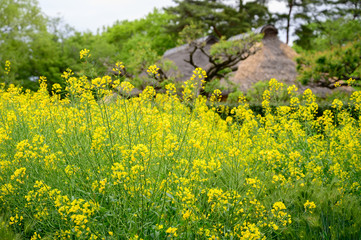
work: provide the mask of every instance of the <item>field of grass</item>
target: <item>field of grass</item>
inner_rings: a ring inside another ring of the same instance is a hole
[[[263,95],[264,116],[255,115],[243,98],[225,120],[219,116],[220,92],[216,90],[210,99],[197,95],[204,73],[198,68],[192,78],[184,84],[183,95],[179,97],[173,84],[169,84],[165,94],[156,93],[152,87],[148,87],[137,97],[126,97],[133,87],[129,82],[121,82],[107,76],[90,80],[64,73],[68,86],[61,90],[59,85],[53,86],[53,94],[49,94],[45,79],[41,79],[41,89],[35,93],[22,91],[13,85],[1,87],[0,98],[0,239],[254,239],[361,239],[361,122],[359,115],[361,108],[361,92],[354,92],[350,100],[353,105],[353,116],[336,98],[332,104],[332,110],[326,110],[321,117],[315,117],[318,107],[311,90],[306,90],[300,97],[295,94],[295,87],[288,88],[290,103],[271,111],[270,105],[284,85],[271,79],[269,88]],[[122,89],[123,95],[112,101],[104,101],[112,92],[103,88],[107,84]],[[59,93],[69,93],[62,99]]]

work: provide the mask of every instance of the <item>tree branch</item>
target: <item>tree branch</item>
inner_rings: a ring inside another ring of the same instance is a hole
[[[195,45],[193,50],[191,51],[189,56],[189,60],[183,60],[186,62],[190,64],[195,68],[199,68],[198,67],[194,62],[193,57],[195,52],[196,52],[198,48],[199,47]]]

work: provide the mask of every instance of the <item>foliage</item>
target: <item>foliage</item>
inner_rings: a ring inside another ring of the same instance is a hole
[[[297,68],[300,74],[298,78],[303,84],[307,84],[311,83],[326,87],[332,88],[337,84],[342,84],[346,85],[345,81],[352,77],[358,81],[360,78],[360,43],[359,39],[361,35],[360,20],[347,17],[342,17],[335,20],[329,19],[323,22],[311,23],[304,26],[305,31],[299,33],[299,39],[295,42],[299,45],[295,46],[302,55],[297,60]],[[313,50],[311,51],[304,51],[306,50]]]
[[[297,67],[300,74],[298,78],[303,84],[314,83],[323,86],[333,88],[338,80],[343,80],[344,82],[337,83],[346,85],[346,81],[352,78],[360,81],[361,71],[361,40],[355,40],[357,41],[350,42],[343,46],[335,46],[329,50],[313,53],[306,53],[297,59]]]
[[[103,76],[88,80],[86,71],[82,76],[62,74],[67,84],[65,90],[58,86],[51,87],[55,94],[48,94],[46,81],[42,78],[38,92],[24,92],[13,85],[0,88],[0,113],[2,117],[0,128],[0,212],[4,217],[0,224],[26,239],[94,239],[98,238],[117,239],[164,239],[168,238],[191,239],[260,239],[264,238],[277,239],[360,239],[361,190],[360,131],[361,92],[354,92],[350,100],[358,115],[353,118],[336,98],[332,104],[334,111],[325,111],[322,116],[316,117],[318,106],[310,89],[297,97],[295,86],[287,88],[290,105],[279,106],[273,113],[269,106],[285,88],[282,84],[273,79],[263,94],[264,117],[255,115],[242,97],[239,106],[232,109],[215,108],[222,97],[219,90],[214,91],[209,101],[196,93],[204,79],[202,69],[196,69],[194,78],[184,83],[183,95],[178,98],[174,84],[167,84],[165,94],[155,92],[154,88],[148,86],[138,97],[128,98],[133,88],[131,83],[112,76]],[[121,90],[125,95],[108,104],[103,97],[113,95],[115,89]],[[223,120],[218,113],[223,111],[232,115]],[[82,57],[87,60],[90,54],[84,48]],[[68,96],[62,100],[58,94],[64,90]],[[157,75],[154,65],[149,71]],[[336,127],[335,118],[340,123]]]
[[[76,32],[75,31],[74,35],[70,36],[63,40],[61,47],[62,55],[61,59],[68,64],[70,64],[62,68],[62,72],[66,71],[67,67],[71,66],[73,72],[78,75],[83,75],[87,74],[87,77],[92,78],[103,75],[111,74],[112,70],[112,64],[118,60],[116,56],[116,47],[112,44],[108,43],[101,35],[95,35],[89,32],[84,33]],[[81,59],[78,52],[83,49],[93,49],[89,57]],[[65,87],[65,83],[64,79],[61,79],[61,86]],[[61,74],[58,74],[58,77],[61,77]]]
[[[109,43],[114,44],[117,48],[117,57],[126,63],[126,64],[134,73],[138,73],[145,69],[149,65],[155,62],[166,50],[175,46],[177,41],[177,37],[175,33],[166,33],[165,26],[169,23],[171,16],[156,9],[154,11],[146,16],[147,17],[137,20],[116,22],[113,26],[108,28],[102,35]],[[144,61],[140,58],[144,57]]]
[[[122,50],[122,46],[129,40],[134,37],[142,37],[148,40],[152,44],[152,48],[156,50],[159,56],[166,50],[173,47],[175,43],[174,38],[174,33],[166,33],[164,27],[170,22],[171,16],[166,13],[160,11],[155,8],[152,13],[150,13],[144,18],[132,21],[126,21],[117,22],[112,26],[107,28],[107,30],[102,34],[106,37],[108,42],[116,44],[118,48]]]
[[[299,74],[298,80],[305,84],[315,84],[326,87],[333,88],[337,82],[346,85],[346,81],[351,78],[360,80],[361,72],[360,68],[361,50],[361,44],[360,40],[361,34],[361,22],[357,19],[351,19],[347,17],[334,20],[329,20],[319,23],[313,23],[306,26],[310,34],[304,36],[300,35],[300,39],[296,41],[298,50],[302,54],[297,60],[297,67]]]
[[[297,44],[301,45],[308,50],[314,46],[309,41],[316,37],[314,31],[324,31],[324,23],[330,21],[336,21],[340,18],[345,18],[355,20],[360,20],[360,16],[361,6],[358,0],[277,0],[285,3],[288,10],[286,13],[275,13],[275,17],[277,20],[277,24],[286,29],[286,43],[288,43],[291,35],[291,28],[295,29],[295,35],[299,37],[296,40]],[[352,35],[352,30],[348,32]]]
[[[22,85],[27,88],[36,89],[35,82],[41,73],[50,78],[52,83],[58,82],[59,78],[53,77],[60,72],[59,65],[60,54],[58,45],[53,40],[53,36],[47,32],[47,19],[41,13],[36,1],[30,0],[5,0],[0,2],[0,62],[4,62],[9,59],[12,64],[12,73],[8,76],[7,81],[11,82],[15,82]],[[2,77],[1,82],[6,81]]]
[[[204,28],[203,24],[199,22],[196,23],[192,21],[190,24],[185,26],[179,34],[178,45],[191,44],[198,39],[200,39],[206,36],[202,28]]]
[[[295,42],[295,44],[305,50],[325,51],[331,47],[336,46],[342,46],[348,42],[356,40],[361,38],[361,20],[354,20],[347,18],[339,18],[335,20],[329,19],[323,22],[314,22],[306,25],[301,26],[304,28],[302,31],[295,31],[299,38]]]
[[[220,86],[220,80],[216,78],[214,79],[213,79],[206,84],[204,90],[206,94],[207,92],[207,95],[209,95],[215,91],[217,89],[218,89],[222,90]]]
[[[250,102],[254,103],[258,103],[258,104],[262,102],[262,96],[264,91],[268,89],[268,81],[259,81],[256,83],[247,91],[246,96],[247,100]]]
[[[262,105],[264,92],[267,91],[271,90],[271,86],[273,86],[273,83],[274,79],[272,79],[268,81],[260,81],[254,84],[247,92],[245,96],[245,97],[250,105]],[[274,96],[272,104],[276,106],[278,106],[287,105],[290,100],[290,95],[287,90],[286,86],[282,86],[282,90],[278,89],[274,92],[273,93]]]
[[[319,0],[306,1],[304,0],[277,0],[280,2],[284,2],[286,5],[288,11],[285,13],[276,13],[277,24],[282,24],[280,27],[286,30],[286,44],[288,44],[290,39],[291,27],[296,28],[296,31],[304,31],[303,23],[311,18],[309,15],[315,13],[314,5],[317,5],[319,2]]]
[[[322,98],[318,97],[317,101],[319,106],[321,107],[330,109],[334,100],[335,99],[339,99],[341,102],[342,100],[343,105],[346,106],[350,104],[350,96],[352,93],[341,90],[343,89],[337,88],[336,88],[329,94]]]
[[[58,72],[64,72],[69,64],[75,72],[82,71],[84,63],[79,59],[79,51],[84,48],[93,49],[92,55],[96,62],[89,59],[93,71],[88,71],[89,77],[111,73],[111,63],[120,60],[126,62],[130,72],[137,74],[146,69],[148,65],[157,61],[166,49],[173,47],[177,42],[174,34],[165,33],[164,27],[170,19],[169,15],[156,10],[140,20],[119,22],[110,27],[104,32],[95,35],[89,32],[82,33],[73,31],[69,26],[63,24],[61,19],[48,19],[42,15],[36,1],[30,0],[15,1],[11,0],[1,1],[0,28],[0,43],[1,47],[0,60],[2,64],[7,60],[11,61],[13,70],[6,78],[7,83],[13,83],[21,85],[26,89],[37,90],[36,82],[41,75],[45,76],[50,84],[58,83],[65,87],[65,83]],[[3,83],[5,78],[0,78]]]
[[[0,62],[2,66],[10,59],[12,71],[8,75],[1,74],[0,82],[13,83],[27,89],[36,90],[38,87],[36,82],[40,76],[46,76],[50,85],[57,83],[65,88],[65,83],[59,73],[65,71],[68,66],[72,66],[72,70],[80,75],[84,74],[84,62],[79,59],[79,51],[84,48],[93,49],[91,58],[87,59],[87,77],[92,78],[106,74],[111,74],[112,62],[123,61],[127,67],[126,72],[127,77],[136,78],[141,81],[143,75],[148,66],[154,63],[160,64],[159,60],[165,51],[181,43],[191,44],[194,50],[203,51],[212,63],[206,71],[209,79],[223,77],[228,72],[234,70],[236,62],[254,52],[251,44],[242,45],[237,41],[225,41],[226,38],[264,24],[274,22],[265,5],[265,1],[230,1],[216,0],[212,1],[196,0],[175,0],[176,6],[167,8],[163,11],[155,9],[144,18],[133,21],[118,21],[112,26],[97,34],[75,32],[70,26],[66,25],[58,18],[51,19],[44,16],[41,12],[35,0],[5,0],[0,2]],[[284,0],[290,9],[287,15],[278,15],[278,24],[287,19],[287,29],[295,24],[298,38],[296,42],[300,51],[305,50],[325,51],[331,46],[338,47],[359,38],[361,30],[359,11],[360,7],[358,1],[352,0],[314,0],[310,1],[298,0]],[[353,76],[350,71],[355,68],[354,64],[357,60],[357,54],[351,54],[340,58],[337,64],[332,60],[328,60],[328,66],[316,69],[322,71],[336,70],[332,72],[317,72],[313,75],[305,72],[302,82],[318,81],[327,73],[339,78],[347,74],[359,79],[357,70]],[[220,37],[221,41],[212,47],[211,53],[201,44],[194,44],[194,40],[207,35],[211,33]],[[312,57],[305,57],[301,69],[315,69],[307,59]],[[342,62],[348,62],[344,69],[340,66]],[[147,82],[143,83],[139,82],[139,86],[146,86]],[[171,83],[178,76],[172,76]],[[336,51],[342,55],[346,51]],[[244,40],[253,43],[251,39]],[[192,62],[192,55],[188,61]],[[337,67],[333,68],[334,63]]]
[[[143,38],[139,37],[140,38],[134,37],[132,39],[128,41],[126,45],[130,49],[129,52],[131,58],[128,58],[130,71],[136,73],[140,73],[146,70],[148,66],[155,62],[159,61],[161,57],[158,54],[155,49],[153,49],[150,42]],[[127,60],[126,56],[125,58],[124,56],[125,60]]]
[[[267,8],[258,1],[254,1],[245,3],[241,0],[232,5],[221,0],[208,1],[204,0],[174,0],[177,6],[165,8],[165,11],[174,16],[173,20],[167,27],[169,32],[181,32],[185,27],[193,22],[196,23],[202,23],[202,30],[203,34],[212,34],[220,38],[224,36],[228,38],[234,35],[249,31],[253,27],[258,27],[270,21],[270,15]]]
[[[229,104],[233,104],[238,103],[240,98],[244,97],[244,96],[243,92],[239,91],[235,91],[233,92],[228,95],[227,102]]]
[[[331,6],[328,13],[329,16],[338,17],[349,17],[354,20],[359,19],[360,21],[361,15],[361,5],[359,1],[357,0],[326,0],[325,2]]]
[[[0,11],[3,11],[0,18],[4,18],[0,21],[0,46],[2,50],[0,54],[0,60],[2,63],[10,59],[12,70],[6,79],[1,78],[1,82],[14,83],[20,85],[25,89],[37,90],[37,81],[40,76],[45,76],[48,80],[49,84],[53,84],[57,83],[65,87],[65,83],[59,73],[66,70],[67,66],[71,65],[74,71],[81,71],[83,63],[79,60],[79,52],[83,47],[94,49],[93,55],[98,61],[98,65],[94,65],[92,78],[97,74],[104,74],[108,69],[110,59],[114,61],[113,57],[116,52],[115,47],[104,40],[101,36],[88,33],[83,33],[75,32],[68,26],[63,26],[60,19],[48,19],[42,15],[36,1],[27,0],[16,1],[12,0],[1,1]]]

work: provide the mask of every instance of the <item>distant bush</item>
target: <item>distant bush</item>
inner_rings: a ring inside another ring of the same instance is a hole
[[[315,53],[310,52],[306,52],[297,59],[297,69],[299,72],[298,80],[303,84],[309,84],[311,83],[326,87],[333,88],[335,84],[341,80],[346,84],[346,81],[351,78],[358,80],[360,80],[361,72],[361,40],[357,40],[342,46],[336,46],[329,50]]]

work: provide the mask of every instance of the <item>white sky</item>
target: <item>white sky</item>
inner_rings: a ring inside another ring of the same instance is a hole
[[[73,27],[78,31],[82,31],[83,32],[89,30],[94,33],[96,33],[97,29],[101,30],[103,26],[110,26],[114,24],[116,20],[132,20],[144,17],[149,13],[152,12],[155,7],[159,9],[165,7],[175,5],[172,0],[38,0],[40,8],[41,8],[43,13],[50,17],[60,17],[68,24]],[[273,0],[270,1],[269,8],[271,12],[278,11],[278,12],[287,10],[286,9],[283,3]],[[282,34],[279,38],[283,39]]]
[[[38,0],[42,12],[51,17],[62,17],[65,21],[65,22],[79,31],[85,31],[89,30],[95,34],[99,28],[101,30],[103,26],[111,26],[118,20],[132,20],[139,19],[146,16],[148,13],[152,12],[155,7],[160,9],[167,6],[174,5],[172,0]]]

